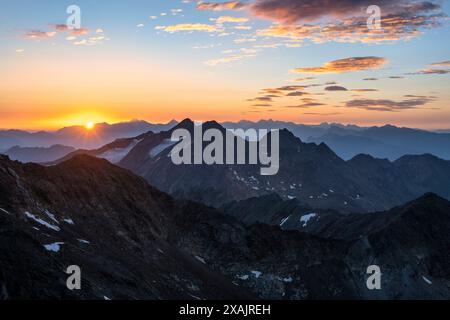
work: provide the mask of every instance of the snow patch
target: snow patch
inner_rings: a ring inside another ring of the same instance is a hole
[[[151,149],[149,155],[150,153],[150,157],[153,158],[157,156],[165,150],[170,147],[178,143],[180,141],[173,141],[170,139],[165,139],[164,141],[157,146]]]
[[[59,222],[56,218],[54,214],[50,213],[47,209],[45,210],[44,211],[44,212],[51,220],[57,224],[59,224]]]
[[[245,281],[249,279],[249,275],[237,275],[236,277],[241,280]]]
[[[284,226],[285,223],[290,219],[291,215],[281,221],[280,226],[280,227]]]
[[[206,264],[205,260],[201,257],[199,256],[195,256],[195,258],[199,261],[204,264]]]
[[[202,299],[194,295],[190,294],[189,294],[191,297],[197,300],[202,300]]]
[[[78,239],[79,242],[85,244],[90,244],[90,241],[89,241],[82,239]]]
[[[55,242],[57,243],[47,244],[49,245],[44,245],[45,249],[48,251],[54,252],[58,252],[60,251],[60,247],[65,244],[63,243],[65,242]]]
[[[293,278],[291,277],[286,277],[288,278],[283,278],[282,281],[286,283],[292,283],[293,282]]]
[[[427,278],[424,276],[422,276],[422,278],[427,284],[432,285],[432,281]]]
[[[251,272],[255,277],[255,278],[259,279],[262,274],[262,272],[258,271],[251,271]]]
[[[70,218],[62,220],[68,224],[73,225],[75,224],[73,220]]]
[[[136,145],[142,141],[142,140],[134,139],[128,146],[124,148],[115,148],[111,150],[109,150],[97,156],[101,158],[105,159],[114,164],[119,163]]]
[[[310,213],[312,214],[304,215],[300,218],[300,223],[302,223],[302,227],[304,228],[307,227],[308,224],[310,220],[316,217],[318,215],[315,213]]]
[[[53,225],[42,219],[37,217],[34,215],[28,212],[25,212],[26,217],[33,220],[38,223],[48,228],[56,231],[60,231],[60,228],[57,226]]]
[[[10,213],[6,210],[2,208],[0,208],[0,211],[9,215],[11,215],[11,213]]]

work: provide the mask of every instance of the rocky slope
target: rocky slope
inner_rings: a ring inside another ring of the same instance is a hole
[[[389,212],[376,214],[338,216],[328,224],[306,232],[283,230],[276,226],[257,224],[246,225],[219,211],[194,202],[176,200],[152,187],[143,179],[104,160],[80,155],[56,166],[23,165],[0,156],[0,285],[2,298],[19,299],[207,299],[235,298],[298,299],[379,298],[392,299],[425,298],[442,299],[450,297],[450,261],[446,250],[450,244],[450,202],[431,194]],[[65,285],[67,266],[74,263],[82,268],[82,291],[68,291]],[[382,291],[369,291],[366,286],[366,268],[377,263],[383,271]]]

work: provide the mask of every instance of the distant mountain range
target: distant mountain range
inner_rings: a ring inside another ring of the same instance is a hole
[[[236,123],[223,123],[224,127],[232,129],[234,128],[279,129],[287,129],[305,142],[324,143],[328,145],[337,155],[345,160],[349,160],[360,154],[368,154],[376,158],[387,159],[393,161],[405,155],[411,155],[432,154],[443,159],[450,160],[450,130],[442,130],[438,132],[433,132],[416,129],[405,128],[401,128],[389,125],[381,127],[361,127],[353,125],[329,124],[327,123],[319,125],[305,125],[286,122],[274,121],[273,120],[256,122],[243,121]]]
[[[340,157],[345,160],[349,160],[360,154],[367,154],[377,158],[394,161],[405,155],[414,155],[431,154],[446,160],[450,160],[450,130],[442,130],[434,132],[415,129],[401,128],[387,125],[382,127],[361,127],[353,125],[330,124],[326,123],[319,125],[306,125],[280,121],[264,120],[265,121],[253,122],[247,121],[222,123],[223,127],[230,129],[236,128],[245,129],[287,129],[304,142],[325,143]],[[17,146],[22,147],[43,147],[47,148],[56,145],[63,145],[79,149],[96,149],[117,139],[135,137],[150,131],[156,133],[169,130],[179,123],[174,120],[166,124],[153,124],[143,121],[136,121],[114,124],[98,124],[94,131],[90,132],[81,126],[68,127],[54,132],[42,132],[30,133],[25,131],[15,130],[0,131],[0,152],[6,153],[8,149]],[[36,157],[32,154],[27,154],[27,150],[22,150],[17,160],[25,162]],[[43,162],[56,160],[49,157]]]
[[[5,151],[15,146],[26,147],[50,147],[54,145],[63,145],[72,147],[89,149],[96,148],[120,138],[126,138],[136,136],[149,131],[158,132],[167,130],[177,124],[176,120],[165,124],[153,124],[143,121],[135,120],[135,121],[113,124],[101,123],[95,125],[95,129],[91,131],[87,130],[84,126],[77,126],[67,127],[54,132],[30,132],[19,130],[6,130],[0,131],[0,150]]]
[[[22,147],[16,146],[9,149],[2,153],[9,156],[10,159],[19,161],[25,163],[33,162],[34,163],[41,163],[53,161],[59,159],[76,150],[76,148],[59,145],[54,145],[48,148],[44,147]]]
[[[243,223],[231,216],[238,206],[225,212],[193,202],[177,200],[151,186],[143,179],[104,160],[85,155],[75,155],[69,160],[49,167],[12,161],[0,155],[0,299],[192,299],[448,299],[450,295],[450,260],[448,254],[450,243],[450,202],[432,194],[427,194],[407,204],[383,213],[343,216],[329,211],[327,221],[310,212],[288,218],[284,214],[271,218],[272,224]],[[69,291],[66,287],[67,275],[63,271],[72,264],[82,266],[82,290]],[[367,266],[380,265],[382,273],[382,290],[369,290],[366,286]],[[247,210],[256,214],[263,208],[257,199],[251,204],[239,203],[241,213]],[[272,210],[275,203],[283,208],[284,199],[261,200]],[[289,230],[282,230],[279,225],[289,224]],[[306,226],[317,226],[303,233]]]
[[[326,144],[304,143],[287,130],[280,131],[280,172],[274,176],[260,176],[260,165],[175,165],[170,158],[170,152],[175,144],[170,141],[173,129],[183,128],[193,132],[194,124],[191,120],[185,120],[171,130],[158,133],[148,133],[127,139],[122,139],[96,150],[79,150],[51,164],[55,164],[65,161],[78,154],[85,154],[104,158],[141,176],[157,188],[181,199],[187,199],[218,207],[227,203],[275,193],[285,200],[295,199],[312,208],[331,209],[346,213],[357,212],[368,212],[386,210],[414,199],[428,192],[433,192],[450,200],[450,161],[440,159],[431,155],[405,156],[393,162],[377,159],[367,155],[360,155],[348,161],[341,159]],[[203,124],[204,129],[214,128],[224,131],[223,127],[214,121]]]

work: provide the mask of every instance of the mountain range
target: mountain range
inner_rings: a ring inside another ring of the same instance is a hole
[[[0,298],[7,299],[257,299],[446,299],[450,296],[450,260],[447,253],[450,242],[450,203],[434,194],[427,194],[409,203],[385,212],[363,215],[342,215],[330,212],[326,224],[320,223],[320,218],[302,216],[286,230],[274,225],[242,222],[227,212],[194,202],[175,199],[151,186],[142,178],[105,160],[85,155],[76,155],[70,159],[54,166],[18,163],[0,155]],[[82,268],[82,290],[69,291],[66,287],[66,268],[74,263]],[[376,264],[382,268],[382,290],[370,290],[366,287],[367,267]],[[305,224],[317,227],[304,232]]]
[[[89,149],[96,148],[120,138],[126,138],[136,136],[149,131],[158,132],[167,130],[177,124],[176,120],[165,124],[152,124],[145,121],[137,120],[133,121],[113,124],[103,123],[96,124],[94,130],[88,130],[83,126],[73,126],[63,128],[54,132],[41,131],[37,132],[31,132],[20,130],[4,130],[0,131],[0,150],[5,151],[15,146],[24,147],[38,147],[47,148],[56,145],[63,145],[75,148],[85,148]]]
[[[197,201],[217,208],[229,202],[276,193],[285,200],[296,199],[313,208],[332,209],[345,213],[358,212],[369,212],[385,210],[412,200],[428,192],[433,192],[450,200],[450,161],[440,159],[431,155],[404,156],[394,162],[374,158],[368,155],[359,155],[348,161],[341,159],[326,144],[305,143],[285,129],[280,131],[280,170],[276,176],[261,176],[259,165],[175,165],[169,155],[175,143],[171,141],[172,130],[183,128],[193,132],[194,123],[186,119],[171,130],[158,133],[151,132],[128,139],[122,139],[98,149],[89,151],[79,150],[51,164],[62,162],[80,153],[104,158],[143,177],[151,184],[177,198]],[[203,125],[204,129],[213,128],[224,131],[223,127],[216,122],[208,122]]]
[[[287,129],[304,142],[325,143],[340,157],[345,160],[349,160],[360,154],[367,154],[377,158],[394,161],[405,155],[412,155],[431,154],[446,160],[450,160],[450,130],[427,131],[423,130],[397,127],[390,125],[379,127],[362,127],[354,125],[345,125],[333,123],[326,123],[318,125],[307,125],[288,122],[268,120],[263,120],[258,122],[245,121],[235,122],[223,122],[222,127],[229,129]],[[36,147],[43,148],[48,148],[55,145],[63,145],[79,149],[96,149],[117,139],[134,137],[150,131],[157,133],[170,130],[179,123],[173,120],[166,124],[154,124],[144,121],[136,120],[134,121],[109,125],[105,123],[96,125],[94,131],[88,131],[82,126],[76,126],[64,128],[55,132],[36,132],[32,133],[19,130],[6,130],[0,131],[0,152],[9,154],[7,150],[16,146],[24,148]],[[33,162],[35,150],[26,150],[21,150],[19,160],[23,162]],[[56,160],[48,150],[43,150],[43,155],[39,158],[44,158],[44,162]]]
[[[243,121],[236,123],[223,123],[224,127],[232,129],[234,128],[277,129],[287,129],[297,137],[306,142],[323,143],[327,144],[339,156],[345,160],[349,160],[359,154],[368,154],[376,158],[387,159],[394,161],[405,155],[411,155],[432,154],[443,159],[450,160],[450,134],[449,130],[442,130],[434,132],[417,129],[403,128],[390,125],[386,125],[381,127],[363,127],[352,125],[330,124],[326,123],[319,125],[305,125],[288,122],[267,120],[257,122]]]

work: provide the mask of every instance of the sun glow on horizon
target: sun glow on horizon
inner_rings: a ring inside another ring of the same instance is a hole
[[[85,128],[88,130],[93,130],[95,126],[96,125],[92,122],[88,122],[85,124]]]

